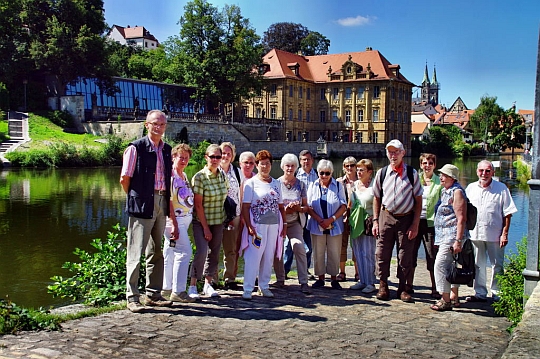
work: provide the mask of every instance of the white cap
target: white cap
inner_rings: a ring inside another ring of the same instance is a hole
[[[404,146],[403,145],[399,140],[395,139],[393,139],[386,145],[386,149],[390,148],[388,147],[393,147],[398,149],[400,150],[404,150]]]

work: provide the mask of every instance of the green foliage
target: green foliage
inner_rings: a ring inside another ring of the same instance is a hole
[[[206,150],[209,145],[211,144],[210,142],[205,140],[198,143],[196,147],[192,148],[193,152],[189,162],[190,165],[202,165],[206,164],[205,155]]]
[[[8,132],[8,121],[4,120],[0,120],[0,142],[4,141],[9,139]],[[4,117],[4,115],[2,111],[0,111],[0,115],[3,119]]]
[[[471,116],[469,123],[473,130],[473,134],[475,139],[488,143],[490,142],[492,137],[500,131],[499,122],[504,112],[503,108],[496,103],[497,97],[483,96],[478,107]]]
[[[262,48],[259,37],[246,18],[241,15],[239,7],[234,5],[225,5],[222,12],[205,0],[194,0],[185,4],[183,16],[179,19],[180,31],[179,36],[171,37],[167,45],[166,52],[170,53],[183,72],[185,85],[196,86],[195,98],[199,100],[204,99],[210,103],[204,104],[207,110],[211,110],[221,104],[233,102],[242,97],[248,97],[262,90],[262,76],[253,70],[259,66],[262,53]]]
[[[327,54],[330,46],[330,40],[323,35],[318,32],[312,31],[305,37],[301,41],[301,46],[300,44],[302,54],[306,56],[323,55]]]
[[[36,310],[32,310],[19,307],[14,303],[9,300],[0,299],[0,335],[7,334],[13,334],[20,331],[41,330],[58,330],[60,327],[60,320],[53,316],[48,315],[48,311],[42,309]]]
[[[503,151],[508,148],[512,149],[518,148],[522,148],[526,138],[526,127],[522,118],[519,114],[515,112],[515,105],[508,110],[504,112],[499,123],[500,127],[494,136],[492,145],[497,149]]]
[[[114,231],[108,233],[107,240],[94,239],[91,244],[97,251],[92,253],[77,248],[74,253],[81,259],[79,263],[66,262],[62,267],[73,273],[72,277],[66,278],[59,276],[52,277],[54,284],[48,286],[48,291],[55,297],[69,298],[73,301],[84,300],[85,304],[96,306],[103,306],[123,298],[126,290],[126,229],[117,224],[113,227]],[[143,268],[140,278],[140,285],[144,286],[145,269]]]
[[[51,122],[61,127],[65,128],[69,128],[73,127],[74,123],[74,121],[73,117],[68,111],[64,110],[64,111],[55,110],[49,112],[47,117],[51,120]]]
[[[527,242],[525,237],[517,245],[517,253],[512,253],[508,255],[504,265],[504,272],[497,276],[500,300],[493,303],[495,313],[506,316],[512,323],[511,328],[515,327],[521,320],[524,308],[523,304],[524,282],[524,278],[522,273],[526,266],[526,258]]]
[[[263,41],[264,51],[268,52],[274,48],[292,53],[298,53],[300,50],[305,56],[327,54],[330,44],[330,40],[323,35],[315,31],[311,31],[306,27],[300,24],[287,22],[279,22],[271,25],[263,35]]]

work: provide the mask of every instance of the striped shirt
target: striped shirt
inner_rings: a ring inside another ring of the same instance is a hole
[[[383,184],[383,192],[384,196],[381,201],[382,207],[393,214],[404,214],[412,211],[415,203],[415,197],[422,196],[423,190],[416,170],[413,170],[414,180],[414,189],[409,181],[407,174],[406,163],[404,166],[401,176],[389,166],[388,166],[386,174]],[[379,169],[375,177],[373,185],[373,192],[375,197],[380,198],[381,194],[380,179],[381,173],[381,169]]]
[[[151,140],[149,141],[152,147],[152,150],[157,153],[157,160],[155,176],[154,183],[154,190],[166,190],[164,165],[163,154],[164,142],[160,140],[160,144],[156,147]],[[123,156],[123,164],[121,174],[123,176],[133,177],[134,172],[137,159],[137,151],[134,145],[130,145],[125,149]]]
[[[223,173],[218,170],[216,174],[212,173],[206,166],[192,177],[192,181],[193,193],[203,196],[203,202],[204,214],[208,225],[217,225],[222,223],[225,219],[224,202],[227,195],[228,187],[228,183]],[[195,210],[196,219],[200,221]]]
[[[309,185],[314,182],[318,180],[318,175],[316,171],[312,168],[310,172],[306,173],[302,168],[299,168],[296,177],[305,184],[306,188],[309,188]]]

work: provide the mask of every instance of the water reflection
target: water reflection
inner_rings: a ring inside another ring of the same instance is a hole
[[[118,182],[120,168],[84,168],[79,169],[25,170],[12,169],[0,171],[0,297],[8,294],[13,301],[20,305],[37,307],[62,304],[66,302],[61,299],[53,299],[46,289],[52,275],[70,275],[60,267],[64,262],[78,260],[73,254],[74,248],[91,249],[90,241],[95,238],[105,238],[112,226],[119,222],[125,226],[128,220],[124,213],[125,196]],[[515,243],[527,233],[528,197],[528,186],[524,189],[518,187],[508,174],[513,160],[509,157],[501,157],[501,168],[496,171],[502,181],[509,184],[513,198],[519,211],[512,219],[508,250],[515,250]],[[461,170],[460,183],[465,186],[477,179],[475,171],[478,160],[466,160],[453,160]],[[279,177],[282,173],[278,160],[273,163],[272,176]],[[374,165],[377,170],[388,163],[386,158],[374,159]],[[341,174],[342,161],[334,161],[335,177]],[[198,169],[188,166],[188,176],[192,176]],[[417,168],[419,159],[405,159]],[[439,160],[437,165],[438,169],[450,160]]]

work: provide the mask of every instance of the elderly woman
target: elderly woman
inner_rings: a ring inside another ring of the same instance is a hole
[[[310,293],[308,282],[307,260],[303,237],[303,226],[302,219],[305,223],[305,215],[299,215],[307,212],[307,190],[304,183],[295,177],[295,173],[299,166],[298,158],[293,154],[289,153],[284,155],[281,161],[281,168],[284,174],[277,180],[281,182],[281,187],[286,217],[287,237],[292,247],[292,250],[296,258],[298,277],[301,291],[306,294]],[[277,280],[274,286],[283,287],[286,275],[283,261],[283,257],[274,259],[274,268]]]
[[[196,285],[198,279],[205,276],[205,283],[203,289],[203,294],[210,297],[215,297],[219,296],[212,286],[213,277],[218,269],[220,249],[223,236],[223,223],[225,219],[224,202],[227,195],[228,182],[225,176],[219,169],[222,156],[221,148],[215,144],[210,144],[206,150],[205,155],[207,165],[193,176],[192,185],[194,193],[195,211],[195,217],[192,223],[196,250],[191,269],[191,278],[188,293],[192,298],[199,298]]]
[[[333,170],[332,161],[322,160],[317,164],[318,179],[309,186],[307,195],[309,208],[307,213],[311,216],[308,221],[307,228],[311,234],[314,256],[314,267],[315,275],[319,277],[312,286],[314,288],[323,287],[325,284],[325,272],[331,276],[331,286],[335,289],[342,289],[336,277],[339,271],[339,264],[341,251],[342,235],[344,226],[342,217],[346,210],[346,206],[345,191],[343,185],[332,178]]]
[[[287,234],[287,228],[284,224],[285,220],[285,213],[280,182],[270,176],[272,164],[272,157],[269,151],[263,150],[257,153],[256,160],[258,174],[244,183],[242,205],[242,216],[246,226],[243,231],[241,249],[244,253],[244,268],[243,299],[251,300],[256,278],[258,278],[259,293],[265,297],[274,297],[269,287],[274,256],[281,256],[283,239]]]
[[[363,293],[371,293],[376,291],[375,284],[377,281],[375,274],[375,260],[376,240],[372,233],[366,234],[363,224],[366,216],[373,216],[373,200],[374,196],[372,186],[372,180],[374,169],[372,161],[368,159],[362,159],[356,163],[356,170],[359,178],[354,184],[353,190],[349,198],[349,207],[351,211],[351,216],[350,220],[351,228],[351,243],[356,262],[359,278],[358,282],[350,287],[350,289],[357,290],[362,290]],[[365,215],[354,216],[354,211],[358,211]],[[364,228],[361,233],[357,233],[356,228]]]
[[[434,264],[438,248],[434,245],[435,237],[434,223],[435,211],[435,206],[439,199],[442,187],[439,177],[434,172],[436,165],[436,155],[429,153],[422,153],[420,156],[420,166],[421,170],[419,173],[420,182],[424,189],[422,199],[422,208],[417,236],[415,240],[414,265],[413,272],[417,265],[418,250],[423,242],[425,252],[427,269],[429,271],[431,282],[431,297],[435,299],[440,299],[441,295],[437,292],[436,287],[434,273]],[[413,288],[412,280],[410,283],[407,283],[407,288]]]
[[[468,240],[468,231],[466,228],[467,200],[465,191],[458,182],[459,170],[456,166],[450,164],[446,164],[439,170],[440,174],[440,180],[443,188],[438,206],[435,213],[435,243],[439,248],[436,258],[434,268],[435,281],[438,292],[442,295],[441,299],[431,306],[431,309],[438,311],[444,311],[451,310],[453,306],[459,306],[459,297],[458,292],[459,286],[448,282],[446,276],[453,261],[453,256],[462,250],[463,241]]]
[[[235,280],[236,278],[235,271],[238,251],[237,248],[237,242],[239,233],[240,214],[241,210],[240,191],[241,177],[239,169],[231,163],[235,158],[236,154],[234,145],[230,142],[223,142],[220,146],[222,153],[222,157],[220,167],[228,181],[229,186],[227,195],[236,203],[236,216],[223,230],[223,237],[222,241],[224,260],[224,272],[223,276],[225,289],[236,289],[237,287]]]
[[[343,160],[343,168],[344,176],[337,179],[338,182],[342,183],[345,188],[346,201],[348,202],[349,198],[354,186],[354,182],[357,180],[356,167],[357,160],[351,156],[348,157]],[[345,265],[346,266],[348,248],[350,231],[350,224],[348,223],[347,212],[343,216],[344,228],[342,236],[342,243],[340,259],[340,272],[337,277],[337,281],[344,282],[346,281]],[[353,254],[353,260],[355,260],[354,253]]]
[[[247,151],[240,153],[239,160],[239,164],[241,172],[240,173],[242,181],[242,182],[246,179],[248,179],[254,176],[255,174],[254,170],[255,166],[255,156],[253,152]]]
[[[194,195],[187,177],[184,171],[192,154],[191,148],[186,144],[179,144],[172,149],[172,156],[173,164],[171,184],[171,196],[169,221],[171,225],[166,227],[165,236],[165,241],[163,250],[164,260],[164,273],[162,294],[165,296],[170,296],[170,300],[174,302],[194,302],[196,299],[189,296],[186,292],[186,285],[190,260],[192,255],[191,243],[188,234],[188,229],[192,221],[192,215],[194,204]]]

